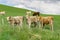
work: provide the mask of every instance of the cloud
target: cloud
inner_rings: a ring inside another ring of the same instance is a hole
[[[60,14],[60,10],[59,12],[60,8],[60,0],[5,0],[8,2],[5,2],[9,5],[11,5],[17,7],[30,9],[37,11],[40,11],[41,13],[52,14],[58,14],[56,13]]]
[[[54,2],[52,3],[56,2],[55,3],[59,1],[60,1],[60,0],[6,0],[9,5],[9,3],[12,4],[16,4],[23,3],[27,4],[28,2],[28,4],[34,1],[42,1],[50,3],[48,2]]]
[[[60,8],[60,2],[55,4],[56,3],[47,3],[44,1],[34,1],[29,4],[31,5],[27,5],[28,7],[34,9],[43,13],[55,14],[58,13],[59,15],[60,11],[59,12]],[[41,10],[42,10],[42,11],[41,12]]]
[[[29,8],[24,5],[20,4],[19,5],[15,5],[14,7],[26,9],[34,11],[38,11],[36,10],[34,9],[36,8],[32,9],[30,8],[32,7]]]
[[[26,0],[7,0],[7,4],[16,4],[14,5],[23,4],[27,4],[28,2],[28,4],[32,1]]]
[[[18,5],[13,6],[15,7],[22,8],[26,8],[24,5],[20,4]]]

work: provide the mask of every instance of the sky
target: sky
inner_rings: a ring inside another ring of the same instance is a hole
[[[21,8],[32,9],[30,10],[38,11],[42,13],[49,14],[58,14],[59,16],[60,12],[60,0],[0,0],[0,4],[8,5],[11,6]]]

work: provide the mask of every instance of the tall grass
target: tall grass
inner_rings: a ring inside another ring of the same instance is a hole
[[[29,30],[28,26],[24,20],[23,24],[24,23],[22,27],[22,28],[19,26],[12,26],[9,24],[8,23],[6,19],[7,16],[25,16],[26,9],[25,11],[25,9],[21,9],[7,6],[1,5],[0,6],[0,10],[2,11],[6,11],[6,14],[4,15],[0,15],[0,40],[60,40],[60,16],[56,15],[50,15],[52,16],[54,17],[54,31],[52,32],[49,28],[51,27],[47,26],[44,26],[46,27],[42,29],[38,28],[38,25],[37,27],[33,27],[32,29],[32,26]],[[4,20],[4,24],[2,24],[2,18]],[[43,16],[49,16],[49,15],[45,15],[41,14]]]

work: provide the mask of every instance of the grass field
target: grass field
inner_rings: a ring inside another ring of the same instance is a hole
[[[20,9],[22,8],[18,9],[20,8],[16,8],[8,6],[2,5],[0,3],[0,11],[6,11],[6,14],[4,15],[0,15],[0,40],[60,40],[60,15],[50,15],[52,16],[54,17],[54,31],[52,32],[49,28],[49,26],[46,26],[43,30],[37,27],[38,28],[34,28],[28,29],[28,27],[25,22],[25,20],[22,28],[19,27],[21,26],[13,26],[9,25],[6,19],[7,16],[25,16],[26,9]],[[2,17],[4,20],[4,24],[2,24]],[[41,14],[43,16],[49,16],[49,15]],[[20,28],[20,29],[19,30],[19,28]]]

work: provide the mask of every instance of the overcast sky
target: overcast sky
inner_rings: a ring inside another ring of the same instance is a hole
[[[0,0],[0,4],[3,4],[11,6],[15,6],[19,7],[32,9],[38,11],[42,12],[40,13],[52,14],[60,14],[60,0]]]

